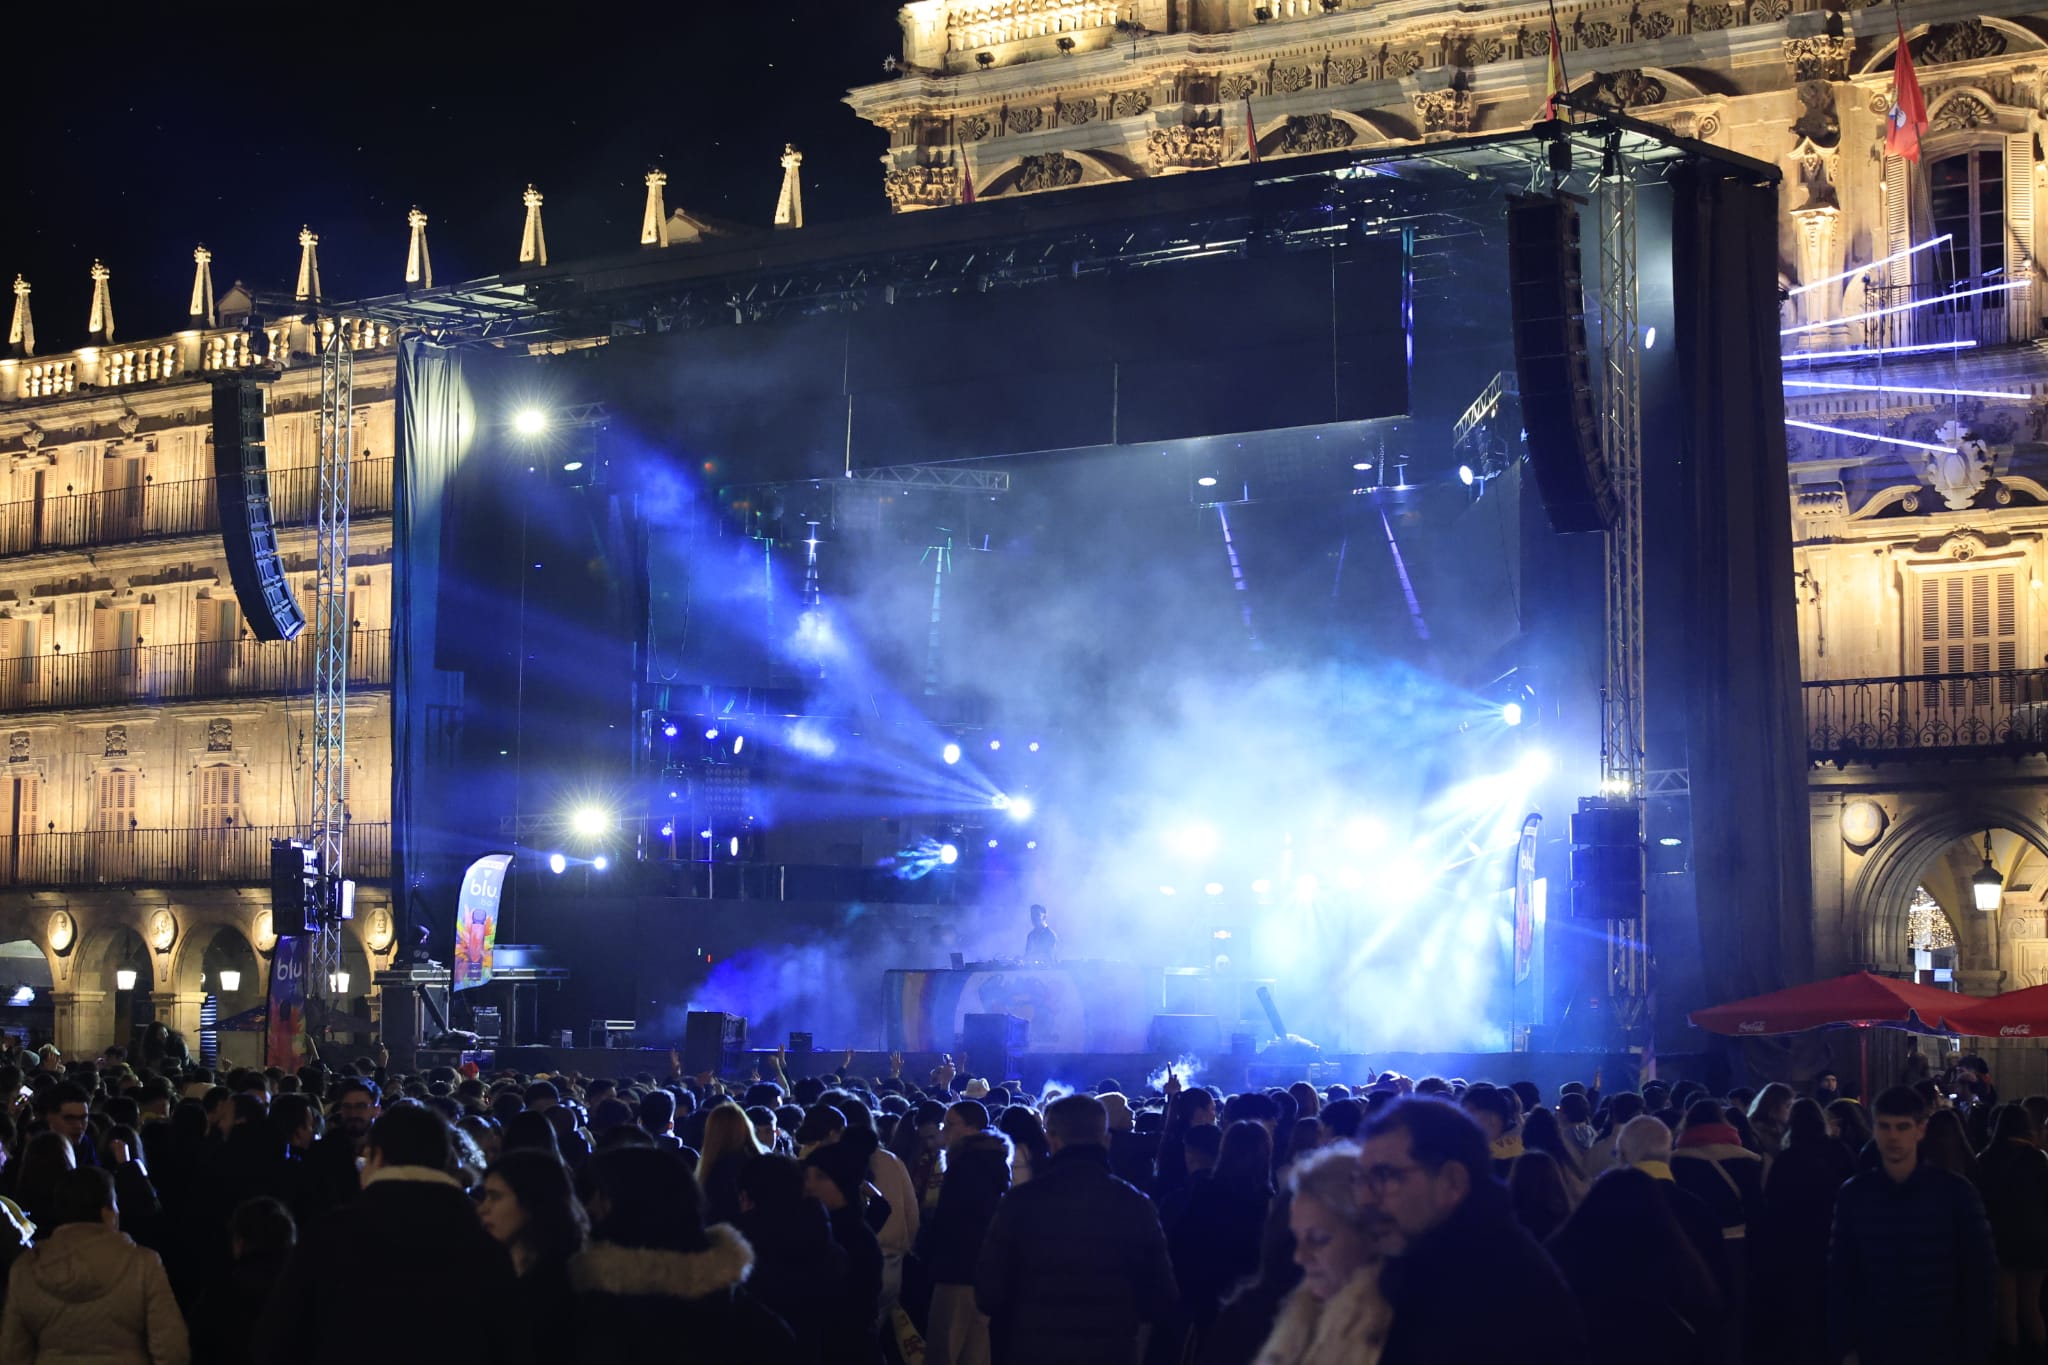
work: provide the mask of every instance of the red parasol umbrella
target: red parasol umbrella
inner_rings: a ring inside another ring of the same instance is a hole
[[[2048,986],[2038,986],[1968,1001],[1947,1017],[1949,1026],[1953,1031],[1970,1036],[2036,1038],[2048,1037]]]
[[[1812,983],[1697,1011],[1688,1016],[1695,1026],[1719,1034],[1740,1036],[1790,1033],[1830,1025],[1885,1025],[1938,1030],[1966,1001],[1948,990],[1862,972],[1829,980]]]

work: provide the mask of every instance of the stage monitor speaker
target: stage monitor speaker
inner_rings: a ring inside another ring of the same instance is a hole
[[[1645,903],[1645,859],[1641,807],[1634,802],[1585,797],[1571,820],[1571,909],[1574,917],[1603,920],[1633,920],[1643,915]]]
[[[1161,1014],[1153,1016],[1148,1037],[1148,1048],[1151,1052],[1176,1058],[1191,1055],[1206,1059],[1222,1050],[1223,1038],[1221,1023],[1214,1014]]]
[[[747,1022],[744,1017],[716,1011],[689,1011],[686,1017],[685,1033],[681,1052],[684,1075],[695,1075],[707,1071],[722,1074],[732,1067],[746,1043]]]
[[[261,641],[289,641],[300,634],[307,623],[281,567],[273,524],[264,430],[268,391],[259,383],[238,379],[217,381],[213,390],[213,437],[217,500],[224,550],[235,595],[251,634]]]
[[[969,1074],[989,1080],[992,1086],[1013,1076],[1015,1059],[1028,1047],[1028,1020],[1001,1013],[969,1013],[964,1016],[961,1044]]]
[[[1560,533],[1604,531],[1614,525],[1619,505],[1602,448],[1597,402],[1591,378],[1580,261],[1580,230],[1577,209],[1569,199],[1556,195],[1528,195],[1511,198],[1508,210],[1508,244],[1513,345],[1531,472],[1553,529]]]

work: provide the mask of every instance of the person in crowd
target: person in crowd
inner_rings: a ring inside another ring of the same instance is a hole
[[[1988,1358],[1996,1317],[1998,1269],[1991,1230],[1976,1190],[1964,1179],[1921,1160],[1919,1151],[1929,1113],[1916,1091],[1895,1086],[1879,1096],[1875,1109],[1875,1142],[1880,1166],[1859,1171],[1838,1192],[1829,1252],[1827,1290],[1829,1360],[1855,1359],[1859,1365],[1920,1365],[1937,1360],[1973,1365]]]
[[[194,1359],[204,1365],[246,1365],[252,1358],[252,1328],[261,1316],[296,1239],[296,1225],[289,1210],[277,1199],[264,1197],[246,1201],[235,1209],[230,1223],[232,1262],[227,1274],[208,1286],[190,1320]]]
[[[13,1168],[13,1198],[28,1220],[39,1229],[55,1228],[54,1207],[57,1192],[68,1173],[75,1169],[76,1145],[61,1133],[46,1130],[30,1138]]]
[[[881,1145],[872,1110],[861,1096],[842,1090],[829,1093],[826,1100],[843,1113],[849,1129],[864,1129],[876,1137],[867,1172],[867,1181],[886,1203],[888,1214],[875,1230],[883,1255],[883,1304],[885,1312],[899,1302],[905,1258],[910,1254],[918,1235],[922,1213],[908,1168],[897,1156]]]
[[[932,1283],[929,1323],[925,1336],[929,1365],[990,1365],[989,1319],[974,1305],[974,1286],[982,1245],[1000,1203],[1011,1184],[1011,1144],[1001,1131],[988,1128],[986,1111],[978,1101],[962,1100],[949,1108],[942,1130],[945,1169],[936,1207],[921,1229],[916,1250]]]
[[[1872,1143],[1873,1133],[1869,1114],[1859,1101],[1851,1099],[1835,1099],[1824,1106],[1830,1132],[1859,1165],[1867,1161],[1875,1165],[1876,1155]]]
[[[1634,1365],[1653,1341],[1661,1365],[1715,1365],[1724,1358],[1723,1313],[1719,1284],[1657,1190],[1655,1178],[1640,1169],[1616,1169],[1600,1176],[1567,1222],[1545,1245],[1576,1298],[1586,1323],[1597,1324],[1586,1365]]]
[[[10,1272],[4,1310],[0,1310],[0,1360],[10,1365],[71,1365],[75,1362],[135,1362],[139,1365],[189,1365],[191,1357],[186,1325],[159,1257],[121,1233],[113,1178],[102,1169],[86,1168],[66,1171],[52,1195],[48,1233],[16,1260]]]
[[[1561,1095],[1554,1111],[1558,1125],[1573,1154],[1582,1178],[1589,1183],[1595,1173],[1591,1165],[1592,1156],[1597,1142],[1597,1133],[1593,1120],[1593,1111],[1585,1093],[1577,1091],[1568,1091]]]
[[[1192,1128],[1216,1126],[1218,1119],[1216,1095],[1203,1087],[1184,1087],[1173,1069],[1169,1067],[1164,1090],[1168,1105],[1168,1119],[1161,1136],[1153,1194],[1164,1196],[1186,1184],[1191,1172],[1182,1150],[1186,1135]]]
[[[1556,1113],[1548,1108],[1538,1107],[1528,1112],[1522,1124],[1521,1133],[1525,1151],[1543,1151],[1553,1158],[1565,1190],[1569,1207],[1575,1207],[1586,1191],[1589,1182],[1575,1145],[1568,1137]]]
[[[455,1355],[524,1360],[531,1342],[519,1319],[511,1256],[486,1232],[459,1181],[450,1173],[452,1150],[449,1126],[437,1112],[409,1101],[382,1110],[364,1139],[361,1194],[307,1235],[290,1257],[258,1329],[255,1359],[273,1365],[354,1365],[358,1344],[352,1334],[314,1327],[343,1321],[397,1285],[434,1286],[435,1292],[465,1306],[464,1314],[418,1314],[379,1348],[383,1362],[438,1362]]]
[[[1561,1165],[1548,1151],[1528,1148],[1515,1163],[1506,1183],[1516,1221],[1537,1241],[1542,1242],[1564,1225],[1572,1210],[1574,1202]]]
[[[1260,1237],[1273,1194],[1271,1141],[1263,1124],[1239,1119],[1225,1128],[1216,1165],[1208,1179],[1192,1187],[1187,1203],[1167,1232],[1169,1252],[1184,1311],[1197,1341],[1209,1329],[1226,1294],[1238,1281],[1256,1271]]]
[[[995,1360],[1002,1362],[1060,1361],[1065,1365],[1129,1365],[1142,1324],[1164,1320],[1176,1303],[1177,1293],[1163,1229],[1148,1198],[1110,1173],[1107,1145],[1107,1112],[1095,1098],[1077,1093],[1053,1102],[1045,1111],[1050,1158],[1029,1184],[1013,1188],[1003,1199],[985,1237],[976,1279],[976,1306],[990,1318]]]
[[[1011,1104],[997,1117],[996,1128],[1009,1140],[1011,1147],[1011,1184],[1022,1184],[1030,1179],[1034,1171],[1042,1169],[1049,1156],[1044,1127],[1035,1111],[1023,1104]]]
[[[484,1173],[478,1213],[485,1231],[508,1252],[518,1283],[517,1295],[540,1361],[554,1361],[573,1353],[573,1317],[568,1265],[586,1243],[589,1221],[572,1188],[567,1170],[555,1157],[533,1148],[506,1153]]]
[[[519,1150],[537,1150],[545,1152],[559,1160],[561,1155],[554,1125],[547,1120],[545,1114],[526,1110],[513,1114],[506,1123],[503,1145],[504,1154]]]
[[[1782,1148],[1767,1170],[1758,1238],[1753,1249],[1755,1296],[1751,1352],[1759,1361],[1806,1362],[1825,1357],[1825,1322],[1813,1310],[1811,1285],[1824,1282],[1829,1238],[1837,1192],[1856,1167],[1845,1146],[1829,1133],[1826,1116],[1816,1100],[1800,1097],[1789,1108]]]
[[[1358,1197],[1358,1147],[1341,1141],[1303,1156],[1290,1170],[1288,1220],[1294,1263],[1302,1273],[1300,1283],[1281,1302],[1270,1333],[1256,1356],[1257,1365],[1376,1365],[1391,1324],[1391,1310],[1379,1289],[1378,1274],[1382,1259],[1375,1223]]]
[[[2048,1325],[2043,1316],[2044,1281],[2048,1281],[2048,1153],[2042,1150],[2034,1120],[2022,1104],[2001,1105],[1992,1119],[1990,1140],[1977,1162],[1977,1183],[1990,1221],[1999,1268],[1998,1331],[2000,1346],[2011,1356],[2023,1348],[2030,1358],[2040,1359],[2048,1348]]]
[[[1676,1183],[1715,1210],[1726,1240],[1732,1243],[1746,1240],[1748,1226],[1761,1213],[1764,1164],[1761,1156],[1745,1147],[1718,1100],[1703,1098],[1692,1102],[1674,1142],[1671,1164]]]
[[[866,1322],[850,1319],[843,1309],[848,1257],[833,1239],[823,1206],[805,1193],[805,1167],[790,1156],[769,1153],[751,1161],[738,1173],[742,1213],[734,1226],[754,1254],[754,1264],[746,1285],[747,1292],[788,1327],[795,1338],[795,1361],[812,1362],[842,1359],[854,1354],[869,1335]]]
[[[671,1091],[655,1086],[645,1092],[639,1102],[637,1118],[639,1124],[653,1140],[653,1145],[660,1150],[673,1151],[682,1144],[676,1135],[674,1122],[676,1107],[675,1097]]]
[[[700,1187],[704,1194],[704,1217],[712,1224],[731,1223],[739,1214],[737,1175],[740,1168],[763,1152],[751,1123],[738,1105],[722,1101],[711,1109],[706,1121],[704,1140],[697,1169]]]
[[[890,1147],[904,1164],[922,1213],[930,1209],[937,1197],[941,1131],[947,1106],[928,1099],[918,1101],[899,1121],[890,1141]]]
[[[1961,1115],[1952,1109],[1940,1109],[1930,1112],[1919,1155],[1922,1160],[1974,1183],[1977,1177],[1977,1157],[1971,1146]]]
[[[322,1209],[336,1209],[353,1201],[361,1190],[359,1164],[372,1125],[382,1113],[383,1094],[375,1082],[361,1076],[343,1079],[331,1097],[332,1111],[326,1134],[317,1141],[307,1159],[306,1179],[318,1191],[315,1200]]]
[[[93,1167],[100,1164],[96,1145],[87,1133],[90,1104],[88,1094],[81,1085],[66,1079],[53,1084],[38,1097],[37,1107],[49,1131],[59,1134],[72,1144],[74,1167]]]
[[[1494,1155],[1484,1130],[1456,1105],[1432,1098],[1403,1097],[1369,1119],[1360,1156],[1359,1193],[1370,1225],[1392,1256],[1380,1275],[1380,1286],[1394,1314],[1381,1359],[1388,1365],[1490,1361],[1501,1354],[1503,1325],[1527,1325],[1513,1352],[1518,1365],[1578,1365],[1585,1349],[1585,1330],[1576,1301],[1546,1253],[1516,1222],[1505,1190],[1494,1174]]]
[[[1509,1178],[1516,1160],[1524,1153],[1523,1142],[1515,1127],[1518,1101],[1512,1092],[1488,1084],[1476,1084],[1468,1089],[1459,1103],[1487,1137],[1492,1156],[1496,1178],[1504,1182]]]
[[[1749,1127],[1757,1143],[1756,1151],[1764,1158],[1766,1177],[1772,1163],[1783,1148],[1791,1107],[1797,1097],[1792,1087],[1781,1082],[1772,1082],[1759,1091],[1748,1106]]]
[[[654,1343],[687,1344],[691,1357],[726,1365],[776,1365],[789,1359],[796,1345],[786,1326],[744,1290],[755,1257],[745,1240],[730,1225],[705,1226],[701,1188],[676,1153],[641,1146],[622,1146],[596,1155],[589,1164],[591,1244],[570,1262],[570,1278],[578,1300],[573,1360],[580,1365],[612,1365],[646,1356]],[[459,1358],[487,1359],[473,1348]]]
[[[876,1327],[884,1289],[884,1257],[870,1217],[867,1172],[876,1138],[870,1130],[858,1129],[845,1132],[838,1140],[820,1144],[804,1159],[807,1194],[824,1206],[834,1241],[847,1253],[847,1271],[840,1285],[833,1317],[861,1335],[849,1335],[845,1353],[833,1358],[849,1365],[872,1365],[879,1358]]]

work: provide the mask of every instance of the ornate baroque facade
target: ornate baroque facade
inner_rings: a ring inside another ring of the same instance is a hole
[[[1883,153],[1897,35],[1892,10],[1849,0],[1596,0],[1557,7],[1568,81],[1581,95],[1783,168],[1780,255],[1787,373],[1791,501],[1812,780],[1813,935],[1823,970],[1912,968],[1909,908],[1923,886],[1955,925],[1961,983],[1983,992],[2048,980],[2048,613],[2048,373],[2040,273],[2044,114],[2048,114],[2048,11],[2036,1],[1907,3],[1903,17],[1932,121],[1917,165]],[[955,203],[964,163],[983,199],[1242,163],[1255,135],[1260,159],[1523,128],[1540,119],[1550,34],[1544,5],[1430,3],[1393,7],[1356,0],[1154,0],[1108,4],[1034,0],[919,0],[902,7],[903,53],[891,79],[850,93],[852,107],[889,133],[884,185],[899,212]],[[1971,910],[1969,888],[1988,829],[2007,893],[1997,916]]]
[[[309,640],[264,644],[251,639],[227,576],[215,496],[210,382],[252,364],[246,296],[233,290],[220,302],[223,327],[207,326],[212,282],[202,259],[193,328],[170,337],[34,355],[21,339],[0,366],[0,720],[6,750],[0,792],[0,986],[33,985],[38,1000],[17,1018],[50,1028],[64,1052],[96,1051],[154,1017],[186,1032],[197,1048],[202,1006],[211,996],[222,1018],[262,1005],[276,935],[267,882],[271,839],[304,836],[308,809],[313,658]],[[395,362],[389,330],[364,327],[355,371],[350,704],[348,723],[349,862],[360,887],[347,948],[353,996],[371,995],[371,971],[388,961],[393,935],[389,879],[391,569]],[[266,328],[273,358],[289,358],[272,391],[267,441],[279,549],[310,620],[319,378],[314,327],[289,319]],[[261,1033],[223,1034],[225,1055],[256,1061]]]

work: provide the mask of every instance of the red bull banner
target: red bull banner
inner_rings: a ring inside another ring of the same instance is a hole
[[[458,900],[451,990],[458,991],[484,985],[491,980],[495,938],[504,882],[513,855],[495,852],[476,859],[466,871]]]
[[[306,1060],[307,1046],[306,1009],[312,965],[313,940],[308,935],[279,936],[273,954],[268,999],[265,1056],[265,1065],[296,1070]]]

